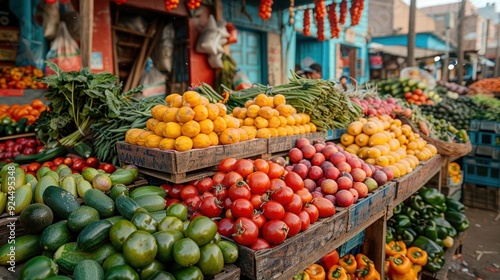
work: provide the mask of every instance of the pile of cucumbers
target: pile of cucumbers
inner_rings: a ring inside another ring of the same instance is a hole
[[[433,105],[422,105],[420,108],[424,114],[429,115],[433,115],[437,119],[443,119],[447,121],[452,124],[455,128],[460,129],[468,130],[470,122],[470,120],[475,118],[476,114],[484,109],[475,102],[472,98],[468,97],[461,97],[456,99],[444,97],[443,102]]]
[[[20,134],[31,133],[35,132],[35,128],[32,124],[28,124],[28,119],[26,118],[22,118],[17,122],[7,116],[4,116],[0,121],[0,137],[17,135]]]

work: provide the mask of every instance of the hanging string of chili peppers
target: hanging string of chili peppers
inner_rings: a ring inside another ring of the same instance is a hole
[[[308,36],[310,35],[310,25],[311,21],[310,14],[310,8],[306,8],[304,12],[303,23],[303,35]]]
[[[339,23],[342,25],[344,25],[346,21],[347,11],[348,10],[347,5],[347,0],[342,0],[340,4],[340,12]]]
[[[364,0],[353,0],[350,10],[351,20],[351,26],[355,26],[359,24],[362,14],[364,7]]]
[[[259,10],[259,17],[261,17],[264,21],[269,19],[270,17],[271,19],[273,1],[271,0],[262,0],[260,1]]]
[[[289,17],[289,23],[290,25],[294,25],[295,21],[295,12],[294,7],[295,3],[294,5],[294,0],[290,0],[289,13],[290,14]]]
[[[324,41],[325,39],[324,28],[324,19],[326,12],[325,0],[316,0],[315,3],[315,9],[314,7],[315,16],[317,27],[317,37],[319,41]]]
[[[338,22],[336,8],[336,3],[334,2],[328,6],[328,19],[330,24],[331,38],[338,38],[340,35],[340,29],[338,25]]]
[[[173,10],[177,8],[179,4],[179,0],[166,0],[165,3],[165,7],[166,11],[169,11]]]
[[[201,5],[202,0],[187,0],[187,6],[190,10],[194,10],[200,7]]]
[[[125,3],[126,3],[127,0],[115,0],[115,2],[117,5],[121,5]]]

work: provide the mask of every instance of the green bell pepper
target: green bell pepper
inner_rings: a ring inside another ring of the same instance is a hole
[[[414,241],[417,236],[417,233],[411,228],[400,228],[396,229],[396,240],[401,241],[403,241],[407,247],[411,247],[410,246]]]
[[[393,210],[393,215],[397,215],[402,214],[402,210],[404,205],[404,203],[399,203],[401,204],[396,205]]]
[[[438,237],[442,239],[446,238],[446,236],[450,236],[452,237],[456,236],[457,232],[456,230],[447,220],[440,216],[441,217],[433,217],[432,219],[436,224],[438,231]],[[439,234],[440,231],[444,231],[445,229],[447,233],[443,238],[444,233]]]
[[[445,204],[446,202],[446,204],[448,211],[453,212],[457,212],[464,213],[465,209],[465,208],[464,204],[463,204],[457,200],[449,198],[447,198]]]
[[[423,215],[422,215],[424,219],[428,219],[437,216],[441,216],[441,212],[435,206],[431,205],[425,205],[422,211],[423,213]]]
[[[446,198],[438,189],[432,188],[421,188],[418,193],[426,203],[435,206],[433,205],[438,205],[445,204],[446,200]]]
[[[465,214],[457,212],[445,212],[445,218],[457,231],[458,232],[462,232],[468,229],[470,224]]]
[[[388,228],[387,226],[386,231],[386,243],[388,243],[392,241],[394,241],[394,237],[392,229],[391,231],[389,226]]]
[[[425,266],[424,265],[424,269],[430,272],[435,273],[437,272],[444,266],[445,260],[443,256],[439,256],[435,258],[431,260],[430,261],[428,257],[428,260]]]
[[[409,217],[403,214],[401,214],[393,217],[395,225],[394,227],[395,229],[402,228],[410,228],[412,224],[412,223]]]
[[[436,241],[436,240],[438,237],[437,227],[435,222],[431,220],[427,220],[426,227],[425,225],[424,231],[424,235],[428,238],[434,241]]]
[[[407,215],[413,223],[417,221],[420,217],[420,213],[412,208],[405,206],[403,210],[403,214]]]
[[[430,239],[424,236],[418,236],[415,240],[411,246],[417,247],[427,252],[428,256],[428,260],[425,268],[431,272],[436,272],[440,270],[444,264],[444,252],[443,248]]]
[[[440,203],[442,204],[431,205],[438,211],[436,212],[443,213],[447,211],[447,207],[446,203]]]
[[[410,197],[410,207],[415,210],[421,213],[422,213],[424,208],[425,208],[426,204],[423,199],[419,194],[415,194]]]

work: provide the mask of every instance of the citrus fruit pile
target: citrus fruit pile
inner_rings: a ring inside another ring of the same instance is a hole
[[[362,118],[350,124],[347,128],[347,132],[342,135],[340,139],[341,145],[349,152],[357,155],[367,163],[383,167],[391,168],[396,178],[403,176],[413,171],[420,161],[425,161],[437,154],[437,150],[435,146],[429,144],[416,133],[413,132],[410,126],[403,124],[397,119],[393,119],[387,115],[380,115],[382,116],[367,118]]]

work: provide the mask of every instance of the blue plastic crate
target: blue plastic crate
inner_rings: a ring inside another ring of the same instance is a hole
[[[329,129],[331,130],[327,130],[326,137],[325,139],[328,140],[336,140],[340,139],[340,137],[348,130],[344,129]]]
[[[476,145],[474,151],[475,155],[478,156],[488,157],[494,159],[500,159],[500,146],[482,145]]]
[[[479,129],[483,131],[491,131],[496,133],[500,133],[500,122],[490,121],[481,121]]]
[[[498,188],[500,188],[500,165],[499,161],[495,159],[485,158],[476,157],[472,158],[467,157],[463,162],[464,166],[464,182],[488,186]]]
[[[479,145],[486,145],[499,146],[500,148],[500,133],[484,132],[478,132],[476,140],[476,143]]]
[[[348,254],[352,254],[355,255],[361,252],[362,247],[365,235],[365,230],[363,230],[352,238],[342,245],[340,247],[338,251],[340,257],[342,257]]]
[[[476,144],[476,139],[477,141],[476,137],[477,133],[474,131],[468,131],[467,133],[470,141],[472,145],[473,144]]]
[[[470,121],[469,130],[472,131],[478,131],[480,130],[480,126],[481,122],[480,120],[472,120]]]

